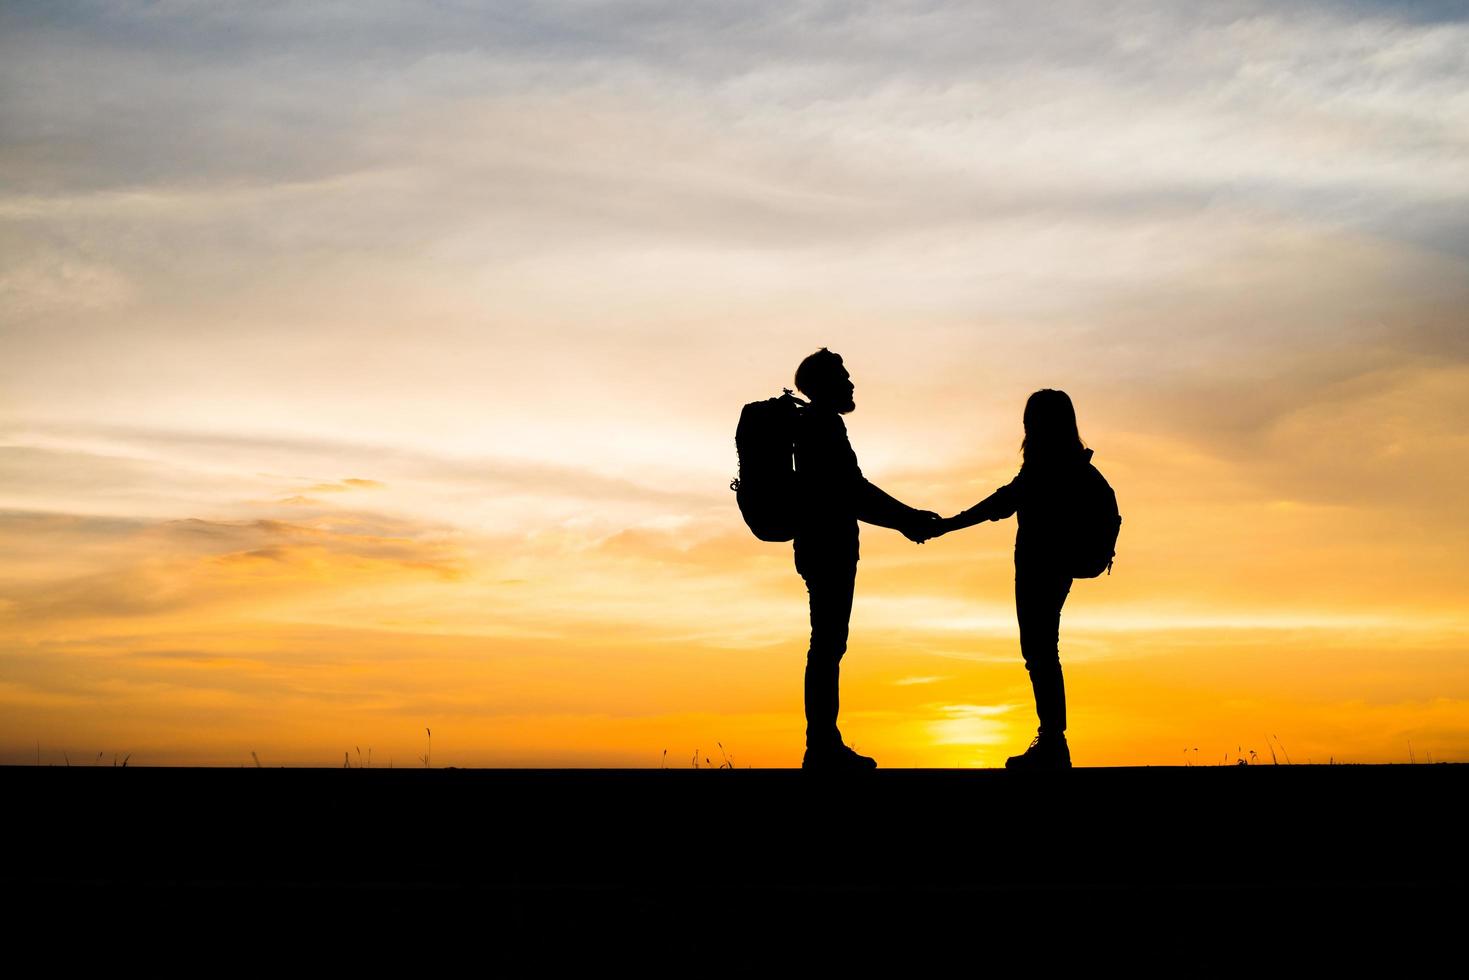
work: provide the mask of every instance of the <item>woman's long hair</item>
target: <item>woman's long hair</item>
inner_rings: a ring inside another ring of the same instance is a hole
[[[1070,459],[1079,454],[1085,447],[1079,435],[1074,407],[1068,395],[1063,390],[1043,389],[1035,392],[1028,398],[1023,414],[1024,436],[1021,449],[1024,462],[1045,465]]]

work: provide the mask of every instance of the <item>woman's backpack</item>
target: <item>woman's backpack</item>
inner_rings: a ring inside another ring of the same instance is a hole
[[[1091,578],[1100,576],[1105,571],[1110,574],[1120,529],[1121,519],[1115,493],[1101,473],[1088,460],[1084,475],[1079,484],[1079,496],[1074,511],[1075,523],[1069,536],[1071,573],[1073,578]]]
[[[807,404],[786,388],[782,396],[746,404],[741,413],[735,437],[739,469],[738,477],[730,483],[745,522],[759,540],[774,542],[790,541],[794,538],[797,512],[797,489],[794,459],[795,432],[800,412]]]

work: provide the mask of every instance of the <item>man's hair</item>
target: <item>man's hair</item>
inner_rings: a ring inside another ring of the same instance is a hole
[[[820,387],[822,378],[831,374],[843,364],[842,357],[824,347],[803,359],[796,371],[794,381],[797,389],[811,397],[813,387]]]

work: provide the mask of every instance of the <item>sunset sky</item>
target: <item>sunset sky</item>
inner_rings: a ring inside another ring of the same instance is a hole
[[[214,4],[178,1],[0,5],[0,762],[173,764],[356,765],[422,765],[431,728],[433,766],[648,766],[800,764],[807,608],[788,546],[756,541],[735,509],[733,433],[742,403],[780,393],[801,357],[824,345],[842,354],[858,389],[847,427],[866,476],[909,504],[953,514],[1014,476],[1025,396],[1041,386],[1067,390],[1125,517],[1113,575],[1075,584],[1061,621],[1077,765],[1217,763],[1241,755],[1320,762],[1469,761],[1469,11],[1457,3],[873,3],[751,2]],[[846,739],[887,766],[995,766],[1028,744],[1036,723],[1015,634],[1011,520],[919,545],[867,526],[842,690]]]

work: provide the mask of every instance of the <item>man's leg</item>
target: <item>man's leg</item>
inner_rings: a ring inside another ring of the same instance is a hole
[[[842,738],[837,723],[839,708],[839,666],[846,649],[850,616],[853,600],[856,566],[847,565],[806,567],[801,571],[809,592],[811,633],[804,683],[808,749],[823,751],[841,746]]]

